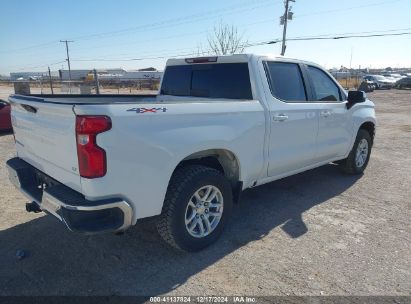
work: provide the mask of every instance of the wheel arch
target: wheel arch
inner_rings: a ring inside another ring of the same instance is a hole
[[[237,202],[239,200],[241,191],[242,191],[243,183],[241,180],[241,165],[239,160],[237,156],[232,151],[225,149],[217,148],[219,149],[209,149],[196,152],[189,154],[176,165],[171,176],[172,179],[175,171],[183,166],[192,165],[201,165],[213,168],[221,172],[229,181],[231,185],[233,190],[233,194],[234,202]]]
[[[370,136],[373,144],[374,140],[375,134],[375,123],[371,121],[365,121],[367,122],[363,122],[359,127],[357,132],[362,129],[368,132]]]
[[[187,156],[178,163],[173,172],[174,173],[176,169],[182,166],[193,164],[203,165],[206,166],[211,167],[221,172],[232,184],[237,183],[240,179],[240,163],[237,156],[232,152],[226,149],[206,149],[208,150],[199,151],[191,154]]]

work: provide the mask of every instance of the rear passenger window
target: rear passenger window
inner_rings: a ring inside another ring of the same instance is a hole
[[[267,75],[270,85],[271,92],[273,96],[284,101],[291,102],[297,102],[306,101],[307,97],[305,88],[301,72],[298,64],[293,63],[275,62],[266,62],[266,71]]]
[[[308,66],[308,72],[310,76],[314,91],[315,99],[317,101],[326,101],[333,102],[342,100],[339,87],[335,83],[325,72],[317,68],[312,66]]]

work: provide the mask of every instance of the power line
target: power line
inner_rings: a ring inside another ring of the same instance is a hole
[[[249,2],[249,1],[209,11],[167,20],[123,29],[116,31],[104,32],[80,36],[74,37],[76,39],[80,40],[98,38],[98,37],[103,38],[108,35],[123,34],[121,33],[129,32],[140,29],[146,31],[160,29],[166,27],[174,26],[210,19],[210,17],[206,18],[201,18],[199,17],[221,12],[233,10],[237,10],[228,14],[237,13],[270,5],[273,3],[266,3],[272,0],[266,0],[268,1],[263,1],[264,5],[259,5],[255,6],[255,4],[261,4],[261,2]],[[394,0],[390,1],[387,1],[344,8],[317,12],[292,16],[297,18],[330,13],[369,7],[382,5],[400,1],[403,0]],[[12,52],[17,52],[50,46],[50,45],[54,45],[58,42],[57,40],[21,48],[0,51],[0,54]],[[255,22],[247,25],[273,22],[274,18],[263,22]],[[247,6],[251,6],[251,8],[245,8],[241,10],[237,9],[240,7],[245,7]],[[175,24],[167,24],[167,22],[174,22]],[[186,21],[184,22],[176,23],[179,21]]]
[[[209,15],[215,15],[222,12],[233,11],[228,14],[233,14],[257,8],[264,7],[273,4],[272,0],[264,0],[260,1],[252,1],[254,2],[247,1],[238,4],[232,5],[226,7],[190,15],[147,24],[145,24],[134,27],[125,28],[120,30],[105,32],[96,33],[92,34],[73,37],[72,39],[80,40],[102,38],[109,35],[110,37],[129,32],[136,32],[136,30],[141,30],[148,31],[180,25],[210,19],[210,17],[203,17]],[[49,46],[57,43],[59,41],[51,41],[45,43],[37,44],[26,47],[0,51],[2,53],[16,52]],[[243,7],[247,7],[249,8],[240,9]],[[213,17],[218,17],[218,15]]]
[[[120,30],[105,32],[98,33],[74,37],[72,38],[78,40],[98,38],[103,38],[107,36],[116,36],[121,35],[125,33],[131,32],[136,33],[134,32],[144,31],[144,32],[165,28],[196,22],[205,20],[221,16],[225,16],[229,14],[234,14],[239,12],[248,11],[254,9],[268,6],[273,4],[272,0],[263,0],[261,1],[254,1],[252,2],[248,1],[238,4],[228,6],[224,8],[216,9],[205,12],[195,14],[177,18],[169,19],[162,21],[142,25],[134,27],[125,28]],[[215,15],[217,16],[204,17],[208,15]],[[229,12],[222,15],[220,14],[224,12]],[[281,0],[274,2],[281,2]]]
[[[411,35],[411,32],[391,33],[379,33],[364,35],[360,35],[366,33],[375,32],[373,31],[369,31],[367,32],[362,32],[339,34],[328,34],[313,36],[307,36],[293,37],[286,40],[291,41],[301,41],[324,40],[334,40],[354,38],[366,38],[379,37],[396,36]],[[106,58],[77,59],[73,59],[70,61],[81,62],[111,62],[140,61],[147,60],[164,59],[172,57],[194,56],[198,54],[198,52],[193,50],[192,52],[172,54],[161,56],[156,56],[133,58],[118,58],[114,59]],[[245,48],[257,46],[275,44],[283,41],[279,38],[272,40],[266,40],[257,42],[249,43],[243,45]],[[33,66],[27,66],[18,70],[34,69],[44,67],[57,65],[66,62],[66,60],[60,61],[49,64],[45,64]],[[390,30],[385,30],[385,32],[392,31],[397,31],[401,29],[392,29]],[[210,50],[202,52],[200,54],[209,54]],[[383,30],[378,32],[384,32]],[[353,35],[346,35],[351,34]]]
[[[165,36],[161,37],[157,37],[150,39],[141,40],[137,41],[122,43],[116,43],[116,46],[132,45],[136,44],[140,44],[153,41],[157,42],[158,41],[187,36],[200,35],[205,34],[208,32],[206,31],[203,31],[199,32],[193,32],[184,34],[174,35]],[[97,49],[104,48],[108,46],[112,46],[112,42],[111,44],[106,44],[97,46],[76,48],[76,50],[87,49]]]
[[[200,32],[194,32],[186,34],[166,36],[164,37],[157,37],[152,39],[144,40],[137,42],[126,43],[116,44],[116,46],[139,44],[146,43],[152,41],[158,41],[162,40],[171,39],[177,37],[193,35],[198,35],[208,33],[205,31]],[[371,33],[393,32],[396,31],[406,31],[411,30],[411,28],[402,28],[400,29],[378,30],[358,32],[347,32],[343,33],[331,34],[315,35],[318,36],[342,35],[353,34],[357,34],[364,33],[362,34]],[[262,21],[250,23],[240,25],[240,27],[247,26],[264,23],[270,23],[275,21],[275,19],[270,19]],[[128,53],[122,53],[114,52],[116,53],[106,54],[103,56],[119,56],[123,55],[127,56],[132,54]],[[148,51],[150,52],[145,51],[144,53],[148,53],[152,54],[161,52],[163,53],[171,50],[160,50],[158,51]],[[92,47],[86,49],[93,49],[102,48],[109,45],[103,45],[105,46]],[[181,50],[189,50],[193,49],[191,46],[190,48],[178,49],[177,51]],[[303,38],[308,36],[301,36],[299,37],[293,37],[296,38]],[[85,49],[87,48],[76,48],[76,50]],[[170,51],[175,51],[175,49]]]
[[[63,63],[67,61],[64,60],[62,61],[60,61],[48,64],[44,64],[35,66],[27,66],[23,68],[19,68],[18,70],[20,71],[30,69],[35,69],[45,67],[57,65]]]
[[[321,37],[301,38],[293,38],[287,40],[291,41],[300,41],[319,40],[334,40],[352,38],[365,38],[378,37],[393,36],[397,36],[410,35],[411,33],[411,32],[405,32],[401,33],[397,33],[383,34],[379,34],[359,35],[351,35],[343,36],[325,37]],[[278,41],[273,42],[277,44]]]
[[[411,30],[411,28],[401,28],[399,29],[380,30],[367,31],[355,32],[347,32],[341,33],[327,34],[317,35],[314,37],[321,37],[346,35],[355,34],[355,35],[360,34],[367,34],[382,33],[393,32],[402,31],[406,31]],[[296,36],[298,37],[293,37],[296,38],[308,38],[313,36]]]
[[[382,2],[351,7],[334,10],[330,10],[318,12],[312,13],[314,14],[297,15],[297,17],[303,17],[311,15],[328,14],[326,13],[336,12],[355,9],[381,5],[401,1],[403,0],[393,0],[391,1],[386,1]],[[187,34],[183,34],[170,36],[169,37],[159,38],[158,37],[151,39],[142,41],[138,41],[130,43],[122,43],[117,45],[129,45],[138,44],[142,42],[158,41],[162,39],[167,39],[171,38],[184,36],[195,35],[196,33],[191,33]],[[245,24],[239,26],[246,26],[265,23],[269,23],[275,21],[275,19],[270,19],[265,21],[261,21]],[[93,47],[89,47],[79,48],[79,49],[102,48],[107,46],[111,46],[113,44],[106,44],[101,46]],[[250,8],[252,9],[269,6],[267,5],[262,5]],[[237,7],[242,4],[231,6],[221,10],[226,10],[232,7]],[[230,14],[237,13],[244,11],[248,11],[248,8],[240,11],[235,12],[231,12]],[[186,24],[187,22],[182,23],[171,25],[172,26],[180,25],[182,24]],[[207,31],[203,31],[197,33],[198,34],[202,34],[207,33]],[[198,19],[197,21],[201,21],[209,18]],[[159,28],[151,28],[151,30],[161,29]],[[168,25],[160,27],[162,28],[171,26],[170,25],[166,26]],[[293,14],[293,18],[296,18],[295,14]],[[196,20],[188,22],[191,23],[196,21]],[[134,28],[130,28],[126,30],[131,30]],[[241,5],[247,4],[246,2]],[[104,34],[103,32],[99,34]],[[215,11],[217,10],[212,10]],[[196,14],[199,15],[201,14]]]
[[[57,39],[56,41],[52,41],[35,45],[33,45],[21,48],[5,50],[0,51],[0,53],[18,52],[20,51],[29,50],[31,49],[44,47],[58,43]]]
[[[313,36],[289,38],[288,41],[300,41],[323,40],[333,40],[355,38],[364,38],[379,37],[394,36],[411,35],[411,32],[403,32],[401,33],[385,33],[379,34],[357,35],[342,35],[326,37],[320,36]],[[194,51],[189,53],[183,53],[164,56],[150,57],[128,58],[118,59],[101,58],[87,59],[74,59],[71,61],[88,62],[103,62],[126,61],[137,61],[158,59],[162,59],[166,58],[175,57],[190,56],[198,54]],[[255,42],[242,45],[247,48],[249,47],[274,44],[281,42],[283,40],[280,38],[274,40]],[[200,52],[206,54],[210,53],[210,49],[208,52]]]
[[[375,3],[361,5],[350,7],[337,9],[327,10],[310,13],[298,15],[298,14],[294,17],[297,18],[305,17],[309,16],[325,14],[338,12],[356,9],[383,5],[401,1],[403,0],[393,0],[391,1],[387,1]]]
[[[190,51],[192,51],[194,47],[185,47],[187,48],[169,49],[165,49],[153,51],[138,52],[140,56],[141,55],[152,55],[150,56],[157,55],[165,55],[170,54],[170,52]],[[116,53],[106,54],[99,58],[105,59],[104,58],[112,56],[129,56],[127,57],[121,57],[117,58],[118,60],[125,59],[126,59],[135,54],[135,52],[133,53],[126,53],[120,54]],[[83,60],[87,59],[87,57],[84,57],[80,58],[76,58],[76,60]]]

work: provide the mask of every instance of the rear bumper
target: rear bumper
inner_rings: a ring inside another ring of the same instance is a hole
[[[116,232],[123,231],[131,226],[132,218],[132,209],[128,203],[121,199],[108,199],[96,201],[89,201],[81,194],[53,179],[21,159],[17,157],[7,161],[7,165],[10,181],[22,192],[38,205],[40,209],[54,216],[64,223],[70,230],[85,233]]]

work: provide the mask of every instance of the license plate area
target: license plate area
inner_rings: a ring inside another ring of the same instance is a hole
[[[29,197],[39,203],[42,201],[43,191],[48,187],[58,184],[58,182],[43,173],[35,168],[24,162],[19,159],[12,159],[7,162],[7,166],[9,178],[10,182],[17,188],[19,189]]]

